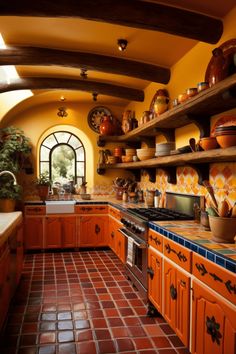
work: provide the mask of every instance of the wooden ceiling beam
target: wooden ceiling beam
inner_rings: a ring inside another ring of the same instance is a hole
[[[60,78],[47,78],[31,77],[29,78],[23,78],[15,80],[11,80],[10,84],[6,83],[0,82],[0,93],[8,92],[9,91],[29,89],[33,90],[40,89],[57,89],[74,90],[83,91],[111,96],[126,99],[132,101],[144,102],[144,93],[142,90],[115,85],[104,83],[85,80],[76,80]]]
[[[8,46],[8,47],[0,50],[0,65],[34,65],[51,66],[53,65],[67,67],[82,68],[88,70],[92,70],[134,77],[154,82],[166,84],[169,82],[170,76],[170,69],[154,65],[125,59],[96,54],[73,51],[66,51],[62,50],[36,47]]]
[[[223,32],[223,22],[218,19],[198,13],[161,4],[147,1],[127,0],[112,1],[108,0],[61,0],[56,2],[52,0],[37,1],[27,0],[8,0],[0,2],[0,16],[21,16],[44,17],[64,17],[62,18],[70,17],[74,18],[78,17],[84,19],[109,23],[149,30],[164,32],[213,44],[218,42]]]

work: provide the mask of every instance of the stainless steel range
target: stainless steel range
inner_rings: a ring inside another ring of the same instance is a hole
[[[148,232],[148,221],[181,220],[190,220],[194,218],[194,206],[200,206],[202,201],[202,197],[187,195],[183,195],[166,192],[166,202],[167,208],[127,208],[125,212],[122,212],[122,216],[121,220],[123,227],[119,230],[127,239],[127,245],[126,252],[127,256],[125,269],[127,276],[143,297],[147,299],[147,254]]]

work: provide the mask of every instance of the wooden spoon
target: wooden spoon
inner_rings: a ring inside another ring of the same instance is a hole
[[[216,208],[218,212],[218,204],[215,197],[213,189],[208,180],[204,180],[203,183],[203,184],[207,190],[211,197],[214,208]]]

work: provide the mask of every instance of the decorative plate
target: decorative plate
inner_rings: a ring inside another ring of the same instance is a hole
[[[95,107],[89,112],[88,117],[88,121],[89,127],[97,133],[100,133],[99,128],[100,128],[101,120],[104,116],[111,116],[111,112],[106,107],[98,106],[96,107]]]

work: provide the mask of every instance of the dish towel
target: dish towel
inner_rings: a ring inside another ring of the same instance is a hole
[[[134,240],[130,237],[128,237],[128,243],[127,258],[126,263],[131,266],[133,266],[134,260]]]

